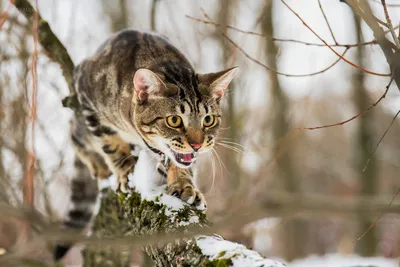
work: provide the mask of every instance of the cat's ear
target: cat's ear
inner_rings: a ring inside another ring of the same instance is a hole
[[[152,97],[156,96],[160,96],[165,90],[166,86],[163,81],[159,78],[157,74],[156,74],[150,70],[142,68],[136,71],[134,76],[133,81],[135,92],[135,96],[137,100],[142,103]]]
[[[231,82],[232,80],[235,76],[239,68],[238,67],[235,67],[222,71],[214,73],[203,74],[199,74],[198,77],[199,84],[203,85],[207,87],[211,90],[211,95],[216,98],[218,99],[222,98],[226,89]]]

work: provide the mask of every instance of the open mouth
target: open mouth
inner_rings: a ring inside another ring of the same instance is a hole
[[[173,155],[174,155],[176,161],[183,165],[188,166],[190,166],[196,159],[196,154],[194,153],[178,153],[173,151]]]

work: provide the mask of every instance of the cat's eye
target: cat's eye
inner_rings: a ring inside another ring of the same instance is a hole
[[[204,117],[203,121],[203,125],[206,127],[210,127],[214,125],[215,121],[215,117],[212,115],[208,115]]]
[[[172,116],[167,117],[167,124],[171,127],[176,128],[180,128],[182,125],[182,119],[181,117],[176,115],[172,115]]]

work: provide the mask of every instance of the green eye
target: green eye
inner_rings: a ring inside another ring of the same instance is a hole
[[[176,115],[172,115],[172,116],[167,117],[167,123],[170,127],[177,128],[181,127],[182,125],[182,121],[181,117]]]
[[[214,125],[215,121],[215,117],[212,115],[208,115],[204,117],[203,124],[206,127],[210,127]]]

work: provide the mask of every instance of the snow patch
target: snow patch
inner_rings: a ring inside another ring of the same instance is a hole
[[[282,263],[272,260],[263,258],[260,254],[254,251],[248,249],[243,245],[233,242],[227,241],[220,237],[216,236],[200,236],[196,238],[196,242],[198,246],[201,250],[203,254],[209,257],[210,261],[221,259],[231,259],[233,266],[240,267],[285,267],[286,265]]]
[[[390,259],[382,257],[373,257],[369,258],[356,255],[349,255],[331,254],[321,256],[311,256],[307,258],[303,259],[296,260],[286,266],[291,267],[344,267],[398,267],[398,259]]]
[[[173,223],[175,221],[178,211],[184,209],[188,204],[173,196],[168,195],[166,191],[166,182],[163,176],[158,172],[157,168],[160,161],[160,156],[155,155],[154,153],[147,150],[138,151],[132,152],[136,155],[138,152],[138,161],[135,166],[133,174],[128,174],[128,186],[135,189],[136,192],[140,194],[142,199],[155,202],[166,206],[165,213]],[[107,179],[97,181],[100,192],[103,189],[111,187],[115,191],[117,187],[116,175],[112,175]],[[191,214],[187,221],[181,220],[184,218],[180,218],[179,226],[184,226],[199,222],[199,217],[195,215]],[[205,207],[201,207],[200,210],[205,209]],[[126,197],[130,197],[129,193]]]
[[[142,150],[139,154],[138,162],[136,164],[134,172],[128,176],[129,181],[128,184],[130,188],[135,188],[136,192],[141,194],[142,199],[155,202],[166,206],[165,213],[173,223],[175,221],[178,211],[184,209],[188,204],[175,197],[171,196],[166,193],[166,182],[163,176],[157,171],[157,164],[161,161],[160,157],[156,155],[152,152],[147,150]],[[190,215],[188,221],[184,221],[180,218],[181,222],[178,224],[181,226],[185,226],[190,224],[199,222],[199,218],[195,215]]]

